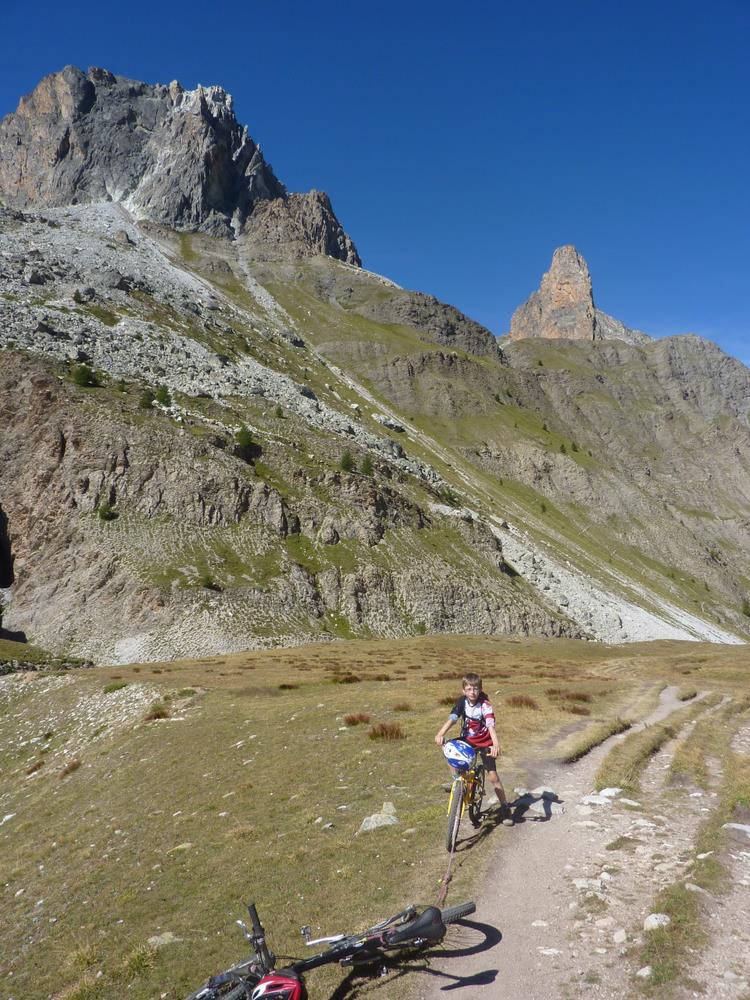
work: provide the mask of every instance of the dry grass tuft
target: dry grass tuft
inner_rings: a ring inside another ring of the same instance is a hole
[[[407,702],[399,702],[393,705],[393,712],[408,712],[412,711],[412,706]]]
[[[169,710],[166,705],[160,702],[155,702],[143,718],[144,723],[169,718],[170,716]]]
[[[33,763],[26,769],[25,774],[29,776],[35,773],[43,767],[45,763],[44,759],[39,759]]]
[[[405,739],[406,735],[399,724],[382,722],[376,724],[369,730],[368,735],[371,740],[379,740],[392,741]]]
[[[537,701],[533,698],[527,695],[513,695],[505,699],[506,706],[513,708],[536,710],[540,710],[540,707]]]
[[[352,684],[361,682],[361,678],[353,673],[347,673],[332,677],[333,684]]]
[[[574,704],[572,705],[564,705],[563,710],[571,714],[582,716],[588,716],[592,713],[590,709],[578,704]]]
[[[447,695],[440,698],[438,702],[439,705],[449,706],[453,706],[457,700],[457,696],[453,695]]]
[[[65,764],[59,772],[59,776],[63,778],[79,769],[83,763],[79,758],[74,758]]]
[[[371,720],[371,716],[366,713],[353,713],[344,715],[343,720],[346,725],[353,726],[360,724],[368,724]]]
[[[298,689],[300,685],[295,683],[282,683],[278,685],[278,690],[294,690]]]
[[[381,673],[374,675],[372,679],[375,681],[391,681],[391,676],[387,673]]]

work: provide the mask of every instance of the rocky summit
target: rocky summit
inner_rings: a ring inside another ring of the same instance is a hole
[[[590,273],[586,262],[573,245],[559,247],[554,253],[550,270],[543,275],[540,287],[528,300],[515,311],[511,320],[510,337],[514,340],[529,338],[564,339],[591,341],[601,339],[615,339],[633,343],[642,343],[649,339],[646,334],[630,329],[619,321],[595,308]]]
[[[234,115],[231,98],[222,88],[143,84],[100,69],[50,74],[0,125],[0,632],[56,651],[108,662],[163,659],[359,636],[396,636],[437,632],[563,636],[619,642],[663,638],[740,642],[748,637],[750,560],[750,371],[709,342],[690,335],[653,340],[596,309],[587,264],[572,246],[558,249],[539,289],[516,313],[503,340],[453,307],[366,270],[324,193],[289,194]]]
[[[272,202],[273,228],[284,230],[286,244],[295,242],[354,264],[360,264],[356,249],[339,224],[325,194],[288,195],[245,128],[236,121],[231,96],[215,85],[187,91],[175,80],[167,86],[145,84],[93,67],[87,73],[71,66],[46,77],[0,125],[0,195],[6,204],[22,208],[104,202],[121,203],[134,219],[154,221],[180,230],[196,230],[220,235],[241,232],[260,204]],[[252,228],[261,234],[268,229],[267,204]]]

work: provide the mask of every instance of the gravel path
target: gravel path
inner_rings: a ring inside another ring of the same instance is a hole
[[[482,877],[476,919],[500,930],[503,938],[496,946],[473,954],[433,962],[410,996],[433,1000],[447,991],[458,998],[523,996],[528,1000],[567,1000],[577,996],[616,1000],[636,992],[633,980],[637,967],[625,953],[641,940],[643,922],[658,889],[684,875],[689,881],[693,837],[714,793],[685,788],[665,789],[665,779],[675,748],[691,729],[687,726],[683,733],[654,756],[644,774],[638,804],[617,795],[590,798],[595,772],[614,742],[625,737],[614,737],[574,765],[549,764],[539,772],[540,784],[554,790],[566,809],[546,822],[530,817],[501,834],[499,848]],[[672,686],[662,691],[658,707],[639,727],[658,722],[683,705]],[[462,927],[447,938],[460,952],[481,941],[481,932]]]

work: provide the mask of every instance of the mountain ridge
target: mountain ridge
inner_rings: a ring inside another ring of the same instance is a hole
[[[190,224],[140,216],[126,197],[115,200],[85,162],[79,180],[96,200],[0,208],[0,406],[6,430],[0,443],[0,577],[14,581],[2,590],[3,626],[59,649],[107,660],[150,659],[348,637],[442,632],[521,633],[632,641],[662,637],[733,642],[747,635],[750,535],[750,371],[709,342],[690,336],[654,341],[596,310],[588,267],[574,247],[561,247],[530,308],[522,307],[514,336],[498,343],[490,331],[434,297],[402,288],[353,264],[332,222],[315,214],[330,202],[321,194],[257,197],[240,226],[207,204],[198,170]],[[244,141],[227,96],[193,95],[203,136],[202,102],[216,101],[240,150]],[[55,164],[33,184],[60,199],[77,195],[54,184]],[[0,160],[9,171],[8,135],[21,126],[10,116],[0,124]],[[189,131],[177,159],[192,164],[202,143]],[[133,99],[185,101],[142,84]],[[92,139],[100,155],[128,124]],[[62,119],[53,101],[51,130],[26,122],[48,141]],[[124,88],[95,73],[79,87]],[[123,140],[129,172],[134,161],[128,133]]]

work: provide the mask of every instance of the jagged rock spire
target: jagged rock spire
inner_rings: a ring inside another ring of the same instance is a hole
[[[231,95],[218,85],[186,90],[176,81],[167,86],[144,84],[94,67],[86,73],[70,65],[44,78],[31,94],[21,99],[17,111],[0,121],[0,198],[13,207],[47,207],[102,201],[121,202],[137,219],[147,219],[181,230],[200,230],[217,235],[239,233],[258,204],[271,201],[289,202],[288,194],[246,129],[236,119]],[[355,247],[341,227],[326,200],[314,218],[316,229],[297,219],[303,240],[313,252],[327,253],[354,264],[360,263]],[[290,202],[280,214],[295,218],[300,214],[298,202]],[[303,196],[310,216],[308,201],[319,202],[319,194]]]
[[[512,315],[510,335],[512,339],[536,338],[593,340],[595,333],[595,312],[590,274],[585,260],[571,244],[555,249],[550,270],[544,274],[539,289]]]
[[[535,291],[524,304],[517,308],[511,320],[510,338],[515,340],[534,338],[584,340],[618,339],[633,343],[641,343],[650,339],[646,334],[629,328],[619,321],[598,310],[594,303],[591,279],[587,263],[573,245],[565,245],[555,250],[549,271],[543,275],[539,290]]]

